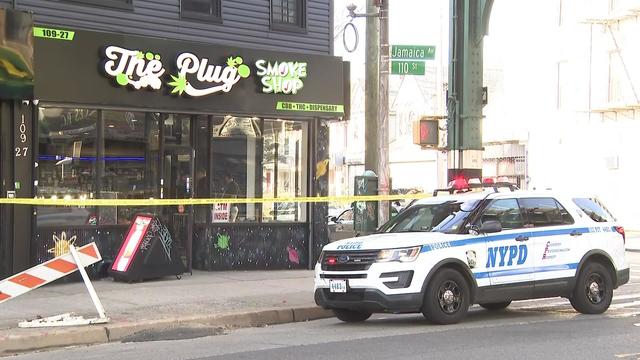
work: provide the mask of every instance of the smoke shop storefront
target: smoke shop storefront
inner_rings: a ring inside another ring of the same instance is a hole
[[[156,213],[166,224],[186,267],[205,270],[309,268],[326,242],[326,204],[298,203],[291,198],[327,195],[328,137],[327,122],[344,117],[348,85],[348,66],[340,58],[189,43],[107,33],[69,30],[65,39],[59,33],[35,32],[35,85],[33,101],[3,101],[7,116],[25,119],[26,151],[2,153],[2,158],[29,167],[26,172],[7,184],[21,184],[20,189],[4,188],[20,197],[43,199],[111,199],[113,206],[33,206],[3,205],[3,212],[19,225],[2,228],[2,241],[11,241],[11,251],[3,257],[13,265],[9,272],[49,260],[64,244],[97,242],[107,266],[114,258],[136,213]],[[189,199],[193,198],[228,198],[229,202],[220,204],[159,206],[155,205],[121,206],[118,199]],[[287,201],[234,203],[236,198],[283,198]],[[15,142],[20,126],[1,130]]]

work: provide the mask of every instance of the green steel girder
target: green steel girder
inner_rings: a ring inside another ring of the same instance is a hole
[[[488,26],[493,0],[450,0],[450,26],[449,75],[447,103],[448,118],[447,127],[448,131],[447,148],[451,150],[482,150],[483,69],[483,39],[488,31]]]

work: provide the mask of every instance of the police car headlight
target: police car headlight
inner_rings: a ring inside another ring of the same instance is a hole
[[[388,249],[382,250],[378,253],[377,262],[390,262],[394,261],[405,262],[410,262],[415,260],[418,256],[421,249],[421,245],[416,247],[406,248],[392,249]]]

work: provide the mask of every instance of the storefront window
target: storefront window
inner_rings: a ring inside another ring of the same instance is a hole
[[[262,161],[263,197],[268,198],[287,198],[307,196],[307,137],[308,126],[307,122],[283,120],[279,120],[264,120],[264,127],[263,138],[264,148]],[[263,203],[263,221],[284,221],[291,222],[306,221],[306,204],[295,202]]]
[[[306,122],[275,119],[267,120],[251,117],[212,117],[211,160],[209,182],[212,197],[221,198],[288,198],[307,196],[307,130],[308,126]],[[213,204],[211,211],[212,222],[264,221],[303,222],[307,219],[306,204],[288,201],[259,204],[241,204],[230,202],[222,204]],[[205,167],[197,162],[196,168],[199,173],[204,175]],[[198,145],[197,155],[207,150]]]
[[[260,121],[258,118],[227,116],[223,117],[214,117],[212,123],[211,156],[211,166],[212,194],[217,198],[251,198],[260,197],[260,183],[257,177],[257,171],[258,151],[261,139]],[[214,204],[212,218],[214,222],[241,222],[246,221],[253,222],[259,220],[258,205],[254,204],[238,204],[230,200],[227,204]]]
[[[96,197],[95,181],[96,175],[96,135],[98,111],[93,109],[85,109],[51,108],[42,107],[39,111],[38,124],[38,146],[36,195],[41,198],[66,199],[90,199]],[[97,225],[97,218],[94,207],[61,207],[46,206],[37,208],[37,226],[68,225]]]
[[[155,113],[116,111],[103,111],[104,137],[104,155],[101,160],[104,167],[104,173],[100,180],[101,184],[100,198],[107,199],[141,199],[157,197],[158,192],[159,130],[159,114]],[[152,212],[154,208],[140,207],[102,207],[100,211],[100,224],[128,224],[135,212]]]
[[[37,196],[44,198],[90,199],[207,198],[230,199],[224,203],[195,206],[195,222],[303,222],[307,220],[307,204],[289,201],[251,204],[244,204],[231,200],[238,198],[278,198],[289,199],[308,195],[308,124],[303,121],[230,116],[186,115],[104,110],[53,108],[42,107],[40,111],[39,124],[39,153],[37,171]],[[108,206],[95,208],[63,207],[38,207],[38,225],[101,225],[128,224],[136,212],[156,213],[161,210],[153,207]],[[177,206],[176,211],[181,214],[185,209]]]

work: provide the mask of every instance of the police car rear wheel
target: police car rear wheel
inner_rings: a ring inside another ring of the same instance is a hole
[[[470,292],[469,287],[463,275],[452,269],[446,268],[438,271],[431,280],[427,287],[423,304],[422,312],[426,319],[437,324],[451,324],[459,322],[467,313],[469,305]]]
[[[368,312],[363,312],[351,310],[343,309],[334,309],[333,311],[337,318],[342,321],[347,322],[361,322],[367,320],[372,314]]]
[[[499,310],[503,309],[507,307],[511,304],[511,301],[504,301],[506,302],[488,303],[484,303],[478,304],[482,307],[488,310]]]
[[[612,300],[613,292],[613,281],[610,271],[603,265],[597,262],[593,262],[585,265],[579,274],[573,294],[570,301],[576,311],[586,314],[599,314],[605,312],[608,308]]]

